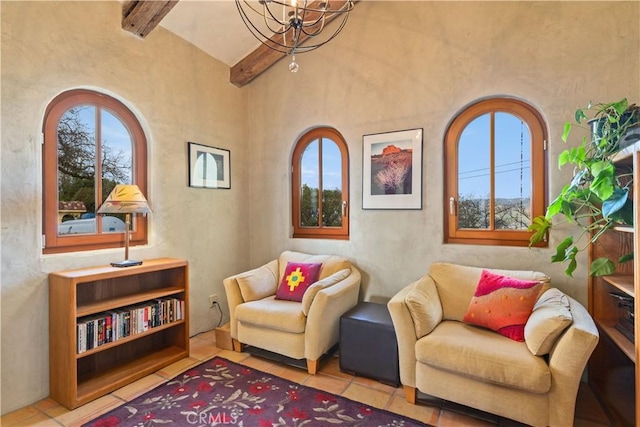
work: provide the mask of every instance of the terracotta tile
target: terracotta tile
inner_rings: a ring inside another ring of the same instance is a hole
[[[285,366],[283,370],[279,374],[280,377],[294,382],[302,384],[311,376],[308,372],[301,369],[295,368],[296,367]]]
[[[68,427],[74,427],[79,426],[121,405],[123,401],[109,394],[84,405],[71,411],[67,410],[63,413],[55,417],[55,420],[59,422],[62,425]]]
[[[37,402],[32,406],[36,407],[39,411],[45,412],[50,409],[56,407],[61,406],[60,403],[59,403],[51,398],[47,398]]]
[[[13,411],[4,415],[0,418],[0,425],[5,426],[10,426],[14,425],[19,422],[32,417],[36,415],[40,412],[36,407],[32,406],[29,406]]]
[[[25,420],[19,422],[11,425],[14,427],[47,427],[60,426],[61,424],[47,416],[46,414],[42,413],[38,413],[38,414]]]
[[[394,394],[385,408],[386,410],[406,416],[434,426],[437,425],[440,412],[440,408],[436,406],[425,405],[421,404],[412,404],[406,401],[404,395],[398,396]]]
[[[172,378],[181,373],[201,363],[202,362],[194,358],[189,357],[180,360],[156,372],[156,374],[164,377],[168,379]]]
[[[249,357],[250,357],[250,354],[248,353],[243,352],[241,353],[229,350],[221,350],[216,356],[222,357],[229,360],[237,363],[241,363]]]
[[[376,380],[365,377],[356,376],[352,378],[352,382],[356,383],[378,390],[391,394],[396,392],[397,388],[380,382]]]
[[[61,405],[57,405],[59,406],[54,406],[43,411],[46,415],[52,418],[65,414],[66,413],[70,411],[65,407]]]
[[[167,381],[167,378],[154,374],[152,374],[123,387],[113,392],[112,395],[121,399],[124,401],[129,401],[153,389],[163,383]]]
[[[332,357],[320,366],[319,372],[326,375],[333,376],[338,378],[349,379],[349,380],[354,377],[351,374],[341,371],[339,365],[339,358],[335,357]]]
[[[307,386],[326,391],[335,394],[340,395],[346,389],[349,384],[349,381],[344,380],[321,374],[317,374],[315,375],[310,375],[307,379],[303,384]]]
[[[211,343],[215,343],[215,330],[209,330],[211,331],[204,332],[199,334],[191,339],[192,341],[196,339],[201,339]]]
[[[190,342],[190,352],[189,356],[193,358],[197,359],[201,361],[209,360],[222,350],[215,346],[215,343],[202,339],[192,339]]]
[[[282,377],[284,373],[290,369],[305,373],[306,371],[280,363],[266,359],[255,357],[252,356],[244,360],[242,364],[253,368],[270,374],[276,376]]]
[[[342,396],[380,409],[385,408],[391,397],[391,393],[387,393],[382,391],[373,389],[362,385],[351,382],[347,388],[342,394]]]

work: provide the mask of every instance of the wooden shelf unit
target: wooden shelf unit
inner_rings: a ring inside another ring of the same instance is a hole
[[[143,265],[124,268],[105,266],[49,273],[50,397],[67,407],[73,409],[145,376],[181,359],[189,356],[189,339],[188,264],[185,260],[169,258],[144,260]],[[166,297],[184,300],[182,319],[146,330],[99,346],[82,353],[77,353],[77,323],[80,318],[123,308]]]
[[[640,406],[637,401],[636,385],[640,380],[640,370],[636,363],[640,354],[638,345],[640,330],[638,315],[639,309],[638,304],[634,304],[634,340],[629,339],[615,327],[621,317],[625,317],[625,309],[618,307],[618,302],[610,293],[625,295],[634,299],[640,288],[640,229],[640,211],[637,205],[640,196],[640,142],[619,152],[615,159],[617,167],[633,173],[634,185],[631,197],[634,201],[634,226],[617,226],[603,234],[595,244],[591,245],[589,253],[591,260],[604,256],[614,260],[625,254],[632,252],[636,254],[633,260],[617,266],[617,270],[614,275],[589,278],[589,310],[600,332],[600,340],[589,362],[588,369],[589,382],[596,396],[615,425],[630,426],[640,425]]]

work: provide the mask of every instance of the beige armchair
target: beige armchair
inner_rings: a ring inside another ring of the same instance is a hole
[[[573,426],[576,396],[583,370],[598,340],[598,332],[592,319],[581,304],[554,288],[544,287],[524,328],[524,342],[515,341],[492,331],[462,322],[483,269],[443,263],[437,263],[431,266],[429,273],[400,291],[389,301],[388,305],[396,333],[399,349],[400,376],[407,400],[415,404],[417,391],[534,426]],[[519,279],[548,282],[549,278],[542,273],[530,271],[489,270],[495,273]]]
[[[235,350],[240,352],[245,344],[296,359],[306,359],[308,373],[316,374],[319,358],[337,343],[339,338],[339,320],[341,315],[357,304],[361,277],[360,273],[346,258],[330,255],[311,255],[298,252],[285,251],[278,258],[258,268],[223,279],[229,307],[230,317],[230,331]],[[282,279],[288,262],[305,263],[322,263],[318,280],[306,290],[301,302],[276,299],[276,291]]]

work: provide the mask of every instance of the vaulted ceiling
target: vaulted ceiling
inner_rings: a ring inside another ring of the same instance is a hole
[[[126,1],[123,5],[123,13],[122,28],[144,38],[159,25],[174,33],[230,67],[230,82],[239,87],[246,85],[286,55],[266,47],[253,37],[242,21],[234,0],[138,0],[136,1]]]

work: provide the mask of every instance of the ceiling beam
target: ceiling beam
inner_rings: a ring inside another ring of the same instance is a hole
[[[134,0],[126,3],[123,7],[122,29],[134,33],[143,39],[155,28],[171,9],[177,4],[179,0]]]
[[[288,54],[274,50],[262,43],[259,47],[250,53],[236,64],[230,68],[230,82],[238,87],[242,87],[249,83]],[[283,35],[277,34],[268,39],[275,43],[283,44]],[[332,21],[341,14],[338,13],[327,16],[325,25]],[[341,0],[332,4],[332,6],[341,7],[347,0]],[[309,37],[302,33],[300,39],[302,45]],[[316,1],[311,7],[319,8],[319,5],[324,1]]]

